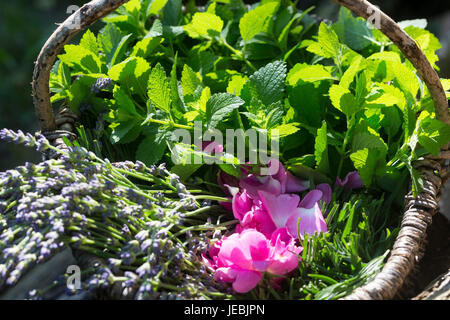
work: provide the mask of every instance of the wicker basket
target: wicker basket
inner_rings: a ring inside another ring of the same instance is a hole
[[[400,231],[383,270],[364,286],[358,288],[344,299],[391,299],[397,296],[408,281],[412,277],[419,261],[423,255],[427,231],[432,222],[432,217],[438,210],[438,204],[441,188],[448,176],[450,153],[448,145],[442,149],[438,157],[426,156],[424,160],[415,162],[415,166],[422,174],[424,181],[424,191],[414,199],[411,192],[405,197],[405,206]],[[76,118],[69,110],[64,110],[55,117],[50,101],[49,84],[49,75],[57,55],[71,38],[80,31],[116,9],[129,0],[93,0],[83,6],[58,27],[45,44],[39,55],[35,65],[32,84],[34,104],[42,132],[54,145],[62,147],[65,145],[60,137],[65,136],[75,140],[74,129],[74,123]],[[364,0],[332,0],[338,4],[346,7],[358,15],[369,21],[376,15],[379,29],[396,44],[408,60],[412,63],[427,86],[435,104],[436,118],[450,125],[450,116],[448,110],[448,101],[437,74],[415,42],[390,18],[376,7]],[[102,263],[100,259],[76,255],[81,264]]]

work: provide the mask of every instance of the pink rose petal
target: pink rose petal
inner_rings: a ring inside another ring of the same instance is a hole
[[[321,200],[327,204],[329,204],[331,201],[332,190],[329,184],[325,183],[324,184],[320,184],[316,186],[316,190],[317,189],[321,191],[323,195]]]
[[[236,272],[236,277],[233,283],[233,288],[236,292],[241,293],[245,293],[251,290],[256,287],[256,286],[262,278],[262,274],[260,272],[247,270],[239,270],[237,271]]]
[[[266,210],[269,214],[277,228],[281,228],[285,227],[287,219],[294,213],[299,203],[300,199],[299,195],[293,194],[283,194],[276,196],[270,193],[263,191],[259,191],[258,193],[261,200]]]
[[[343,182],[338,176],[336,179],[336,185],[349,189],[355,189],[364,187],[364,184],[358,172],[357,171],[353,171],[353,172],[348,173]]]
[[[255,176],[250,176],[240,181],[240,187],[247,191],[248,195],[253,199],[258,199],[258,191],[265,191],[277,195],[281,194],[281,185],[279,181],[271,177],[265,177],[262,183],[259,179],[255,179]]]
[[[310,185],[309,181],[302,180],[296,177],[292,174],[289,172],[287,172],[287,177],[286,181],[285,192],[291,193],[295,193],[304,191],[308,189],[309,189]]]
[[[302,200],[299,206],[303,208],[307,208],[307,209],[311,208],[321,199],[323,194],[322,191],[318,190],[313,190],[309,192],[308,192]]]
[[[302,239],[305,233],[312,235],[317,231],[318,233],[323,232],[327,232],[327,226],[322,214],[319,206],[316,202],[312,208],[298,208],[296,214],[292,215],[288,220],[286,224],[287,229],[290,235],[295,238],[298,238],[298,233]]]
[[[238,193],[234,194],[232,201],[232,210],[235,218],[239,220],[243,220],[242,219],[247,212],[251,210],[252,204],[252,202],[247,193],[245,189],[242,193]]]

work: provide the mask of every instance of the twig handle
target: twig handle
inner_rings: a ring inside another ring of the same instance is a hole
[[[55,62],[57,56],[61,51],[66,43],[81,30],[115,10],[129,0],[93,0],[83,6],[68,18],[57,28],[44,45],[37,59],[33,73],[32,90],[33,101],[35,109],[40,125],[41,131],[53,131],[57,129],[54,115],[50,100],[49,84],[50,72]]]
[[[417,70],[420,76],[427,86],[431,96],[435,104],[435,111],[437,119],[445,123],[450,125],[450,117],[448,103],[445,92],[443,88],[438,75],[431,65],[422,51],[415,42],[405,31],[400,28],[398,24],[378,8],[367,1],[363,0],[331,0],[349,9],[358,15],[369,21],[371,17],[379,17],[378,22],[380,31],[393,41],[405,56],[413,65]]]

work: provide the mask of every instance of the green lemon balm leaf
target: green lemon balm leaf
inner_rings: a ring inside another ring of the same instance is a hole
[[[102,67],[102,63],[99,57],[91,51],[80,45],[67,45],[63,48],[65,49],[65,53],[57,57],[68,66],[72,68],[76,71],[81,71],[85,73],[101,73]]]
[[[254,9],[244,14],[239,23],[239,28],[241,36],[244,41],[248,41],[250,40],[259,33],[263,31],[265,27],[269,20],[273,17],[279,6],[279,2],[275,1],[259,5],[259,6]]]
[[[229,114],[235,109],[239,108],[240,105],[244,104],[244,101],[240,98],[228,93],[218,93],[211,96],[206,105],[206,115],[208,123],[208,128],[214,128]]]
[[[296,85],[299,80],[302,80],[306,82],[312,82],[324,80],[330,80],[334,79],[329,69],[331,68],[320,65],[309,65],[305,63],[298,63],[290,70],[286,78],[287,83],[292,86]]]
[[[353,94],[347,89],[339,85],[331,85],[329,92],[329,96],[331,100],[333,106],[337,109],[341,111],[348,117],[352,116],[354,114],[359,111],[360,107],[357,102]]]
[[[148,5],[147,12],[147,16],[153,15],[157,15],[160,11],[160,10],[164,8],[164,7],[168,1],[169,0],[150,0],[149,7]]]
[[[286,64],[281,61],[274,61],[261,68],[252,75],[249,80],[251,88],[259,100],[261,100],[266,107],[273,103],[279,101],[283,98],[284,90],[284,86],[286,74]]]
[[[288,136],[297,132],[299,129],[296,125],[292,123],[287,123],[289,124],[282,124],[275,127],[270,130],[271,136],[273,137],[277,137],[279,138]]]
[[[372,32],[367,25],[367,23],[364,19],[360,18],[354,18],[350,10],[342,6],[340,9],[338,21],[334,25],[334,29],[339,37],[342,43],[346,44],[351,48],[355,50],[361,50],[365,48],[371,44],[370,40],[373,36]]]
[[[132,100],[123,89],[118,86],[116,86],[113,91],[113,95],[118,105],[122,110],[127,112],[128,113],[133,116],[139,116],[139,115],[136,110],[135,106]]]
[[[369,187],[372,183],[373,178],[375,174],[376,169],[379,165],[379,160],[383,161],[382,156],[378,150],[369,148],[365,148],[357,151],[351,154],[350,157],[362,180],[365,186]]]
[[[131,54],[131,56],[139,56],[145,58],[151,55],[153,51],[157,48],[164,39],[160,37],[148,37],[136,43]]]
[[[169,83],[167,76],[163,67],[158,63],[152,70],[149,77],[148,84],[148,96],[150,100],[157,108],[166,112],[166,113],[170,113],[171,98],[170,94]]]
[[[199,86],[202,87],[202,85],[201,81],[197,75],[192,69],[192,68],[187,65],[184,65],[183,67],[181,79],[181,83],[183,91],[183,95],[186,96],[193,95],[196,91]]]
[[[341,48],[338,37],[334,31],[323,22],[319,25],[318,38],[318,42],[311,43],[307,48],[307,50],[320,56],[327,58],[334,58],[338,56],[342,55]]]
[[[198,12],[195,13],[191,22],[183,27],[190,37],[195,38],[202,38],[211,39],[214,37],[219,35],[223,28],[224,23],[220,17],[208,12]]]
[[[108,73],[108,76],[113,80],[119,83],[120,85],[130,89],[131,91],[145,97],[147,90],[147,85],[148,78],[150,71],[150,66],[148,62],[144,59],[140,57],[130,57],[124,61],[113,66],[111,68]]]
[[[81,39],[80,42],[80,46],[81,46],[89,50],[96,55],[98,55],[98,49],[99,51],[97,40],[94,34],[88,29],[84,34]]]
[[[110,23],[106,25],[104,29],[98,34],[97,39],[99,46],[101,50],[104,55],[104,58],[108,67],[109,68],[115,64],[122,56],[126,47],[127,42],[131,36],[131,34],[123,36],[120,30],[115,25]]]
[[[315,145],[314,147],[315,149],[314,153],[317,169],[322,172],[326,174],[329,170],[328,150],[327,135],[327,126],[325,121],[324,121],[321,128],[317,129],[317,135],[315,139]]]
[[[164,139],[164,134],[160,132],[156,132],[158,133],[153,133],[147,136],[139,145],[136,152],[136,159],[141,161],[148,165],[152,165],[158,163],[161,159],[163,157],[164,153],[167,148],[166,139]]]

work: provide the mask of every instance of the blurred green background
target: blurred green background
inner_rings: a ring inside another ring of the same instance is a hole
[[[31,132],[39,131],[33,108],[30,83],[35,60],[42,46],[56,27],[56,23],[61,22],[68,17],[67,8],[71,5],[81,5],[88,1],[66,0],[23,0],[7,1],[3,0],[0,4],[0,128],[20,129]],[[450,78],[450,2],[443,0],[432,0],[417,2],[402,0],[393,0],[389,1],[372,1],[397,21],[409,19],[424,18],[428,20],[428,29],[438,37],[444,47],[438,51],[440,58],[439,64],[441,77]],[[36,152],[17,146],[0,142],[0,172],[24,163],[26,161],[39,161],[40,157]],[[299,8],[304,9],[312,5],[316,6],[315,12],[318,16],[333,20],[337,18],[338,6],[328,0],[315,1],[311,0],[299,0]]]

